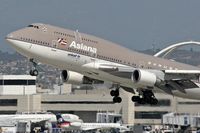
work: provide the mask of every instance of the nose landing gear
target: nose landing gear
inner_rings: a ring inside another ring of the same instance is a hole
[[[39,73],[37,69],[32,69],[34,70],[30,70],[29,74],[32,76],[37,76]]]
[[[37,69],[36,68],[38,64],[33,60],[35,59],[30,59],[30,61],[33,65],[32,69],[29,71],[29,74],[32,76],[38,76],[39,73]]]

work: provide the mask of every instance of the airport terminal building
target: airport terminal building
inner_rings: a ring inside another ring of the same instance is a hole
[[[107,88],[99,88],[87,90],[79,90],[75,89],[75,91],[71,85],[64,84],[60,89],[59,93],[47,93],[48,91],[43,89],[37,88],[35,84],[35,78],[27,75],[14,76],[10,75],[11,76],[0,76],[0,114],[13,114],[17,112],[36,112],[47,111],[55,113],[70,113],[78,115],[85,122],[97,122],[97,113],[106,113],[121,114],[122,118],[122,122],[129,125],[138,124],[145,124],[162,125],[161,121],[162,115],[170,112],[195,114],[199,113],[200,103],[199,101],[193,100],[184,99],[175,97],[161,93],[156,93],[156,97],[157,97],[159,101],[158,105],[151,106],[149,105],[144,105],[134,104],[131,100],[132,94],[126,92],[121,89],[120,94],[123,100],[121,104],[114,104]],[[6,81],[9,79],[13,80],[15,82]]]

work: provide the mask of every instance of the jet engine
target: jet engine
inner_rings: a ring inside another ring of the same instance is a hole
[[[149,86],[152,87],[156,84],[157,80],[157,78],[155,74],[144,70],[140,70],[138,69],[139,70],[134,70],[132,74],[132,77],[131,77],[134,82],[141,85],[145,86]]]
[[[87,84],[92,84],[93,82],[93,80],[79,73],[71,71],[63,70],[61,73],[61,77],[63,82],[67,82],[67,83],[76,85]]]

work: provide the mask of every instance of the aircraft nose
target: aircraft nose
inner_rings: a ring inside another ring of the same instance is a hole
[[[17,31],[13,31],[15,32],[12,32],[6,35],[5,40],[9,42],[9,44],[11,40],[15,40],[19,38],[18,36],[19,36],[18,32]]]
[[[9,44],[13,45],[12,41],[14,38],[13,33],[9,33],[5,38],[5,39]]]
[[[21,39],[22,35],[23,35],[20,30],[19,31],[15,31],[8,34],[5,38],[8,43],[15,49],[17,49],[15,50],[21,53],[24,53],[25,50],[26,52],[29,48],[30,50],[31,44],[26,42],[22,40]]]
[[[13,40],[15,40],[14,33],[14,32],[10,33],[5,37],[5,39],[9,44],[13,45]]]
[[[11,39],[13,38],[13,34],[11,33],[9,33],[5,38],[6,40]]]

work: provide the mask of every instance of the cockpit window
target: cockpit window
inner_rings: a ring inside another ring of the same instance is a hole
[[[33,27],[33,25],[29,25],[26,27]]]
[[[39,26],[33,25],[29,25],[26,27],[31,27],[39,29]]]

